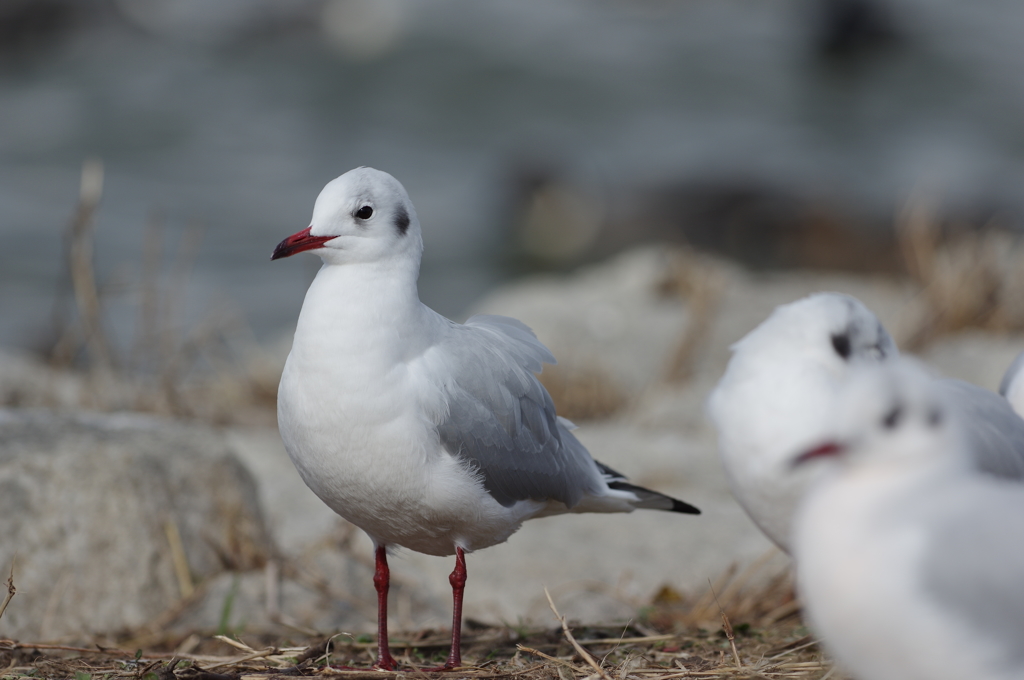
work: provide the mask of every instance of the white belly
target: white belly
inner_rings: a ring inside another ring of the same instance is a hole
[[[472,470],[441,448],[433,423],[424,415],[432,410],[422,400],[431,396],[415,389],[416,376],[399,370],[382,380],[347,380],[321,375],[318,381],[309,370],[299,373],[291,356],[284,372],[278,396],[278,421],[284,445],[304,482],[334,511],[366,532],[378,544],[397,545],[430,555],[454,555],[456,545],[470,551],[505,541],[529,517],[540,511],[542,504],[526,500],[506,509],[492,498]],[[344,387],[373,384],[373,390]]]
[[[796,519],[795,546],[799,588],[812,629],[824,639],[826,646],[846,670],[864,680],[950,680],[977,676],[970,669],[975,660],[963,653],[963,636],[957,632],[959,627],[921,593],[920,564],[927,536],[911,523],[894,521],[885,511],[888,501],[900,495],[879,491],[872,484],[846,480],[842,483],[815,490],[801,507]]]

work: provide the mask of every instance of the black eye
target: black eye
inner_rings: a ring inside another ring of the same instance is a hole
[[[933,427],[937,427],[942,423],[943,417],[941,412],[937,409],[931,409],[928,414],[927,419],[929,425]]]
[[[371,217],[373,213],[373,207],[365,205],[358,209],[355,213],[355,217],[365,220]]]
[[[838,355],[845,360],[849,358],[851,353],[851,345],[849,336],[845,334],[837,334],[831,336],[832,345]]]
[[[897,406],[890,411],[884,418],[882,422],[883,426],[887,429],[892,429],[897,426],[902,416],[902,411],[901,407]]]

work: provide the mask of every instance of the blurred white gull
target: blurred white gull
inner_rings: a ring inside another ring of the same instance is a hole
[[[433,555],[457,555],[451,579],[454,603],[452,645],[444,670],[460,665],[461,600],[466,577],[464,553],[503,542],[529,518],[571,512],[628,512],[641,507],[697,514],[693,506],[626,482],[623,476],[595,461],[570,431],[572,424],[556,415],[551,398],[534,375],[555,359],[523,323],[503,316],[474,316],[464,324],[453,323],[422,304],[416,289],[422,251],[420,224],[404,187],[388,173],[359,167],[328,183],[316,200],[311,226],[282,241],[274,251],[273,260],[311,249],[325,262],[306,294],[278,392],[278,425],[288,453],[306,484],[334,511],[365,531],[376,545],[375,585],[378,592],[378,669],[397,667],[387,645],[387,548],[398,546]]]
[[[824,468],[800,505],[794,521],[793,545],[798,587],[810,625],[840,665],[859,680],[1009,680],[1024,677],[1024,485],[977,472],[970,442],[954,404],[934,390],[934,380],[907,360],[856,368],[840,399],[838,439],[824,441],[794,459],[796,468]]]
[[[896,345],[876,317],[854,297],[832,293],[820,293],[776,308],[768,319],[732,346],[733,355],[725,372],[708,399],[708,413],[717,430],[719,452],[734,495],[762,531],[784,550],[787,546],[792,515],[810,477],[809,473],[794,473],[789,469],[792,454],[827,436],[831,428],[834,397],[845,379],[852,359],[879,361],[897,357]]]
[[[835,397],[848,379],[850,367],[860,362],[875,363],[892,361],[898,357],[896,345],[877,317],[856,298],[836,293],[819,293],[778,307],[764,322],[732,346],[733,355],[724,374],[708,399],[708,413],[717,430],[720,455],[735,497],[765,534],[787,553],[793,512],[813,474],[809,470],[789,471],[790,455],[828,436],[834,423]],[[972,443],[971,450],[978,468],[998,476],[1024,480],[1024,421],[995,393],[956,379],[936,379],[935,389],[944,393],[961,415]]]

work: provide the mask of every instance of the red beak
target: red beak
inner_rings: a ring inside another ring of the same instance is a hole
[[[297,253],[322,247],[324,243],[336,237],[334,236],[313,236],[310,234],[311,226],[282,240],[276,247],[272,255],[271,260],[275,260],[293,255]]]
[[[831,457],[840,455],[845,452],[846,448],[843,444],[832,442],[827,442],[818,446],[803,453],[793,460],[792,467],[797,467],[813,459],[824,457]]]

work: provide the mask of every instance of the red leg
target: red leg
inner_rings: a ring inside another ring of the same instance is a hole
[[[374,667],[384,670],[397,670],[397,663],[389,651],[387,624],[387,600],[390,576],[387,562],[385,545],[379,545],[376,549],[376,565],[374,577],[374,583],[378,596],[378,654]]]
[[[467,573],[464,552],[462,548],[456,547],[456,565],[449,578],[453,591],[453,612],[452,645],[444,668],[451,669],[461,666],[461,626],[464,589],[467,579]]]
[[[466,566],[463,548],[456,547],[456,565],[449,578],[453,593],[453,618],[451,647],[446,663],[441,667],[425,670],[432,671],[445,671],[454,669],[461,666],[461,632],[462,610],[464,589],[467,578]]]

